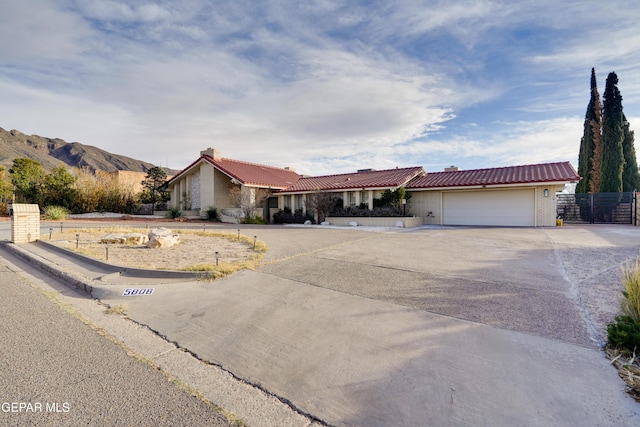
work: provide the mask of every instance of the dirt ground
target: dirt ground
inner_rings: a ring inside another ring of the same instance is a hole
[[[130,267],[177,270],[188,269],[204,265],[215,265],[217,251],[219,264],[236,262],[254,259],[257,253],[253,248],[252,242],[238,241],[237,235],[183,230],[174,230],[180,237],[180,243],[172,247],[152,249],[143,245],[125,244],[108,244],[100,243],[101,239],[111,233],[118,233],[122,234],[134,232],[148,234],[149,229],[105,229],[69,229],[62,232],[53,232],[51,236],[51,242],[62,247],[73,250],[100,260],[106,261],[108,246],[108,261],[112,264]],[[49,241],[49,234],[40,237],[45,241]],[[76,243],[76,233],[79,237]]]

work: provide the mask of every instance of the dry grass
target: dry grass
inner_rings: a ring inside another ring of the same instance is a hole
[[[607,356],[611,361],[610,363],[616,367],[620,377],[624,380],[627,385],[625,391],[638,402],[640,402],[640,361],[636,356],[635,352],[631,355],[626,352],[616,349],[607,349],[606,352]]]
[[[622,302],[622,306],[623,314],[630,316],[636,321],[640,321],[640,265],[636,260],[636,263],[623,268],[623,272],[624,298]]]
[[[126,311],[126,307],[123,305],[117,305],[115,306],[110,306],[105,310],[105,314],[111,315],[114,314],[120,315],[124,315]]]

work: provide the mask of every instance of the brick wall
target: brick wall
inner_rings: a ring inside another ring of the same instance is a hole
[[[13,243],[27,243],[35,241],[40,238],[40,215],[39,206],[36,204],[13,204],[12,227],[11,239]]]

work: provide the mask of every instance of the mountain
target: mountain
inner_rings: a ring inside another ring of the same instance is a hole
[[[93,146],[81,144],[77,142],[69,143],[57,138],[53,139],[34,135],[27,135],[16,130],[6,131],[0,127],[0,164],[8,170],[12,167],[14,158],[29,158],[40,162],[46,171],[50,171],[54,167],[62,164],[70,167],[87,168],[92,171],[101,170],[109,172],[118,170],[144,172],[155,166],[153,164],[121,155],[113,154]],[[177,171],[170,169],[164,168],[168,175],[175,175]]]

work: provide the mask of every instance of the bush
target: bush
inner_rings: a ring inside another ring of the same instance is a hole
[[[274,223],[281,224],[304,224],[308,220],[315,224],[314,217],[309,214],[303,214],[301,209],[296,210],[295,213],[292,213],[290,208],[286,207],[284,209],[274,214]]]
[[[332,212],[330,216],[342,217],[391,217],[402,216],[402,210],[399,208],[391,206],[385,206],[383,207],[377,207],[371,210],[366,208],[350,207],[345,208],[336,210]]]
[[[640,348],[640,322],[630,316],[624,315],[615,317],[615,322],[611,323],[607,326],[608,340],[608,347],[634,352],[636,348]]]
[[[182,212],[179,208],[175,207],[174,207],[167,209],[166,218],[176,219],[182,216]]]
[[[633,352],[638,348],[640,349],[640,265],[637,261],[633,266],[628,266],[623,269],[623,285],[622,314],[616,317],[614,322],[610,323],[607,327],[608,339],[607,347]]]
[[[61,220],[65,219],[69,216],[70,212],[66,208],[59,206],[47,206],[43,212],[43,217],[48,220]]]
[[[219,213],[215,207],[211,206],[206,208],[206,219],[209,221],[220,221],[220,217]]]
[[[260,216],[255,215],[257,216],[247,216],[243,218],[242,218],[241,222],[244,224],[268,224],[267,220]]]

